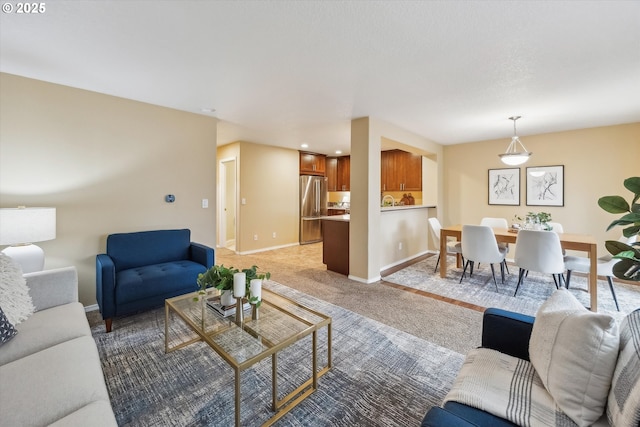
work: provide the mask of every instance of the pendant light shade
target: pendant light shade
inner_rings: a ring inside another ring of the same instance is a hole
[[[514,116],[509,118],[509,119],[513,121],[514,129],[514,135],[505,153],[499,155],[502,162],[508,165],[513,166],[520,165],[527,162],[532,153],[527,151],[527,150],[519,139],[516,132],[516,121],[522,116]],[[518,151],[518,144],[522,149],[524,151]]]

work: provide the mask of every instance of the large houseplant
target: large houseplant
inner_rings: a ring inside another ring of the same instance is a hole
[[[640,198],[640,177],[631,177],[624,180],[624,187],[634,194],[630,204],[621,196],[607,196],[601,197],[598,201],[598,205],[607,212],[615,214],[624,214],[619,219],[615,220],[608,226],[607,231],[616,226],[624,226],[623,235],[628,238],[640,235],[640,205],[638,202]],[[635,242],[630,245],[617,241],[606,241],[605,246],[610,253],[616,258],[621,260],[613,266],[613,274],[620,279],[635,281],[640,281],[640,242]]]

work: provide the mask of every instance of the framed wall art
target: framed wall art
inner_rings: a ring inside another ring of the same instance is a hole
[[[526,167],[526,205],[531,206],[564,206],[564,165],[557,166]]]
[[[520,205],[520,168],[511,168],[507,169],[488,169],[488,199],[489,205]]]

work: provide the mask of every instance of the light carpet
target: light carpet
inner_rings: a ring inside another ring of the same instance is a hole
[[[464,356],[368,318],[269,280],[264,286],[331,316],[333,320],[333,368],[319,380],[319,389],[277,422],[277,426],[400,426],[419,425],[426,411],[432,406],[439,405],[451,386],[462,364]],[[207,344],[199,342],[168,354],[164,354],[164,309],[158,309],[119,319],[113,333],[105,334],[103,324],[92,326],[92,333],[98,347],[107,385],[118,424],[124,426],[232,426],[234,418],[234,372]],[[241,419],[243,426],[262,425],[271,415],[271,363],[269,358],[241,373],[242,401]],[[310,336],[279,354],[279,386],[283,394],[310,375]],[[319,335],[319,365],[324,365],[327,334],[323,329]]]
[[[501,283],[499,266],[495,266],[498,290],[496,291],[489,264],[481,264],[480,268],[475,268],[471,278],[468,271],[465,278],[459,283],[462,272],[461,268],[449,267],[446,278],[441,278],[439,271],[434,272],[437,256],[433,256],[385,277],[385,281],[413,288],[487,308],[492,307],[500,308],[534,316],[539,307],[552,293],[556,288],[552,276],[531,272],[521,285],[516,296],[514,294],[518,279],[518,267],[509,264],[510,274],[505,274],[505,284]],[[606,280],[598,280],[598,311],[609,314],[620,320],[627,314],[640,306],[640,287],[623,283],[613,282],[620,307],[620,312],[616,311],[616,307]],[[586,276],[572,274],[570,290],[587,308],[590,303]]]

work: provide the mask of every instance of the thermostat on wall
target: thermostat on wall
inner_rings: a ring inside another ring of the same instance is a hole
[[[171,194],[169,194],[165,196],[165,201],[168,203],[173,203],[175,200],[175,196]]]

